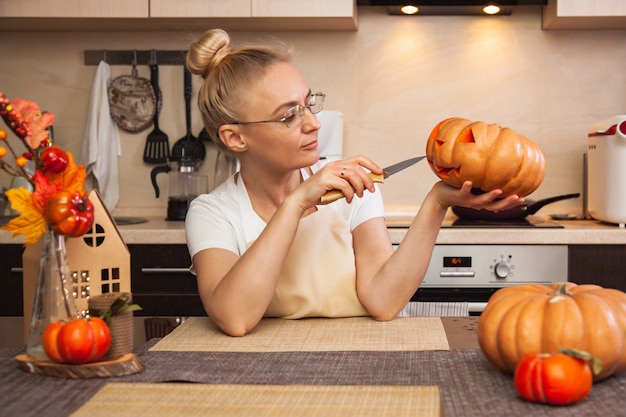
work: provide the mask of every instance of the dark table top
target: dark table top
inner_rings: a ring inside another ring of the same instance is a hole
[[[148,351],[159,339],[149,342],[136,353],[146,368],[143,372],[123,377],[87,379],[64,379],[31,374],[19,369],[14,358],[22,349],[0,349],[0,416],[68,416],[87,401],[106,383],[115,381],[134,382],[191,382],[213,384],[303,384],[338,385],[438,385],[440,390],[442,413],[446,416],[591,416],[623,416],[626,409],[626,375],[613,376],[595,385],[587,398],[580,403],[566,407],[555,407],[522,401],[517,395],[510,375],[502,373],[489,362],[478,347],[476,335],[477,318],[442,318],[451,349],[447,351],[381,352],[278,352],[248,353],[213,352],[172,352]]]

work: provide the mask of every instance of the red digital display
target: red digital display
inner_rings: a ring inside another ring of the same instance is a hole
[[[443,266],[448,268],[449,267],[457,267],[468,268],[472,266],[472,258],[465,256],[458,256],[456,257],[452,256],[450,257],[446,255],[443,259]]]

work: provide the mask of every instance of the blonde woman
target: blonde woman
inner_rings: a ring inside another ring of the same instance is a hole
[[[325,163],[320,160],[317,138],[320,125],[315,115],[323,107],[325,95],[310,87],[290,61],[290,52],[282,47],[250,46],[234,49],[226,32],[216,29],[207,32],[191,46],[186,63],[191,72],[203,78],[197,102],[205,125],[219,147],[239,158],[240,170],[209,194],[196,198],[190,206],[186,220],[186,236],[201,299],[208,315],[226,334],[243,337],[264,317],[286,318],[368,316],[378,320],[391,320],[400,312],[420,285],[427,268],[439,229],[448,208],[453,205],[500,210],[519,204],[524,200],[516,196],[495,200],[502,192],[498,189],[479,196],[471,194],[471,182],[456,190],[439,181],[429,192],[398,250],[393,251],[385,223],[383,202],[380,193],[366,172],[382,173],[381,167],[361,155]],[[326,205],[319,205],[320,197],[330,190],[341,190],[347,197]]]

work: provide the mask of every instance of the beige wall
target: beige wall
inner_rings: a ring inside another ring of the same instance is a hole
[[[586,147],[586,134],[591,123],[611,115],[626,114],[626,31],[541,31],[540,8],[530,8],[505,17],[403,17],[386,15],[381,8],[360,8],[360,26],[358,32],[250,32],[230,33],[236,43],[272,39],[278,39],[294,45],[298,53],[296,62],[313,90],[327,93],[327,109],[343,111],[345,118],[344,154],[364,153],[384,166],[410,156],[423,154],[426,139],[433,126],[442,119],[453,116],[498,123],[512,128],[538,142],[547,157],[547,173],[543,185],[530,197],[539,198],[582,190],[582,157]],[[144,33],[0,33],[0,90],[12,98],[23,97],[39,102],[42,108],[56,113],[55,135],[58,143],[79,156],[87,117],[87,108],[96,67],[83,65],[83,51],[87,49],[186,49],[197,33],[183,32]],[[153,166],[142,163],[142,155],[147,131],[136,135],[122,134],[123,155],[120,159],[121,195],[117,208],[140,207],[165,210],[167,193],[156,199],[148,176]],[[160,124],[172,143],[184,135],[182,68],[162,66],[159,71],[164,102]],[[414,206],[419,204],[436,179],[425,162],[381,186],[388,206]],[[130,66],[113,66],[112,77],[130,73]],[[202,126],[195,105],[192,118],[195,134]],[[140,75],[149,77],[148,67],[139,67]],[[9,178],[1,172],[1,183],[8,186]],[[213,169],[208,161],[202,169],[208,173]],[[209,150],[207,161],[215,154]],[[579,200],[567,205],[581,205]]]

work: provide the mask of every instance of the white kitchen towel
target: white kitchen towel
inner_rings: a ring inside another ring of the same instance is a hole
[[[108,210],[113,210],[119,199],[119,183],[118,158],[121,154],[121,144],[119,131],[117,126],[111,117],[108,99],[107,88],[110,81],[110,66],[102,60],[97,67],[90,102],[86,130],[81,153],[81,162],[86,166],[88,187],[97,188],[101,198]]]
[[[343,135],[343,114],[337,111],[323,110],[316,115],[321,126],[318,136],[318,149],[321,157],[333,160],[340,159],[342,158]]]

